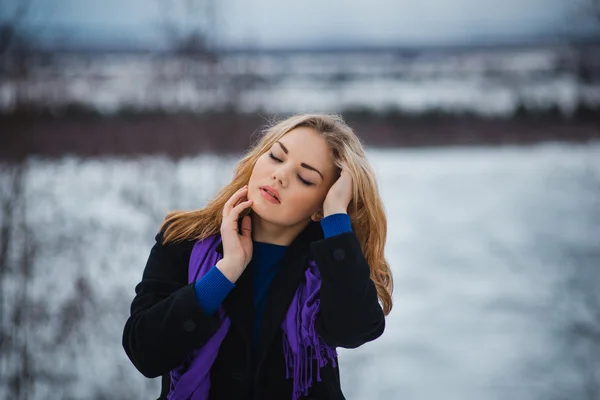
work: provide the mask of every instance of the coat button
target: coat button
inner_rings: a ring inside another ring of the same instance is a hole
[[[345,253],[344,249],[340,248],[338,248],[334,250],[333,255],[335,260],[338,261],[342,261],[345,257]]]
[[[193,320],[189,319],[188,319],[183,322],[183,329],[188,332],[191,332],[195,330],[196,326],[195,322]]]

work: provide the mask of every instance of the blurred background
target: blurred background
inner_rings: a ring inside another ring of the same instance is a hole
[[[145,399],[158,397],[160,382],[144,378],[130,363],[121,346],[122,329],[157,230],[167,211],[200,208],[231,178],[236,161],[268,121],[297,112],[339,112],[364,141],[369,159],[376,171],[389,222],[386,256],[395,275],[394,306],[383,337],[356,350],[340,350],[342,385],[348,399],[473,400],[518,399],[600,399],[600,2],[595,0],[469,0],[280,2],[268,0],[108,0],[101,2],[66,0],[0,0],[0,397],[14,399]]]

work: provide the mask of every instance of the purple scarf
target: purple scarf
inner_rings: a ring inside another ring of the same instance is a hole
[[[302,395],[308,395],[308,390],[312,385],[312,360],[317,359],[317,381],[321,381],[320,368],[326,365],[328,358],[336,368],[335,358],[337,354],[334,348],[327,346],[315,331],[315,320],[319,310],[319,294],[321,283],[320,273],[314,261],[310,261],[305,273],[306,281],[300,284],[293,298],[281,327],[283,331],[283,347],[286,366],[286,379],[293,378],[293,387],[292,400],[296,400]],[[170,372],[171,382],[168,400],[208,400],[210,388],[210,370],[217,356],[219,348],[227,333],[231,323],[222,306],[218,309],[221,325],[215,334],[201,348],[191,351],[182,364]],[[191,253],[188,271],[188,283],[195,282],[208,272],[219,260],[221,256],[215,249],[221,241],[220,236],[213,235],[195,243]]]

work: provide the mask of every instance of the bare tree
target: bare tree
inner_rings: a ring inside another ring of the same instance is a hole
[[[39,304],[33,304],[30,300],[29,285],[32,278],[37,247],[30,228],[26,222],[27,217],[26,212],[27,208],[24,184],[27,173],[25,161],[17,164],[5,166],[2,171],[2,183],[0,195],[0,211],[0,326],[0,378],[6,394],[15,399],[26,399],[31,397],[31,392],[34,382],[41,375],[50,375],[37,370],[30,340],[33,332],[31,323],[34,319],[39,321],[43,320],[48,311]]]
[[[14,100],[15,107],[19,108],[28,102],[26,85],[31,72],[31,62],[33,46],[32,40],[27,34],[24,27],[24,23],[31,7],[31,1],[27,0],[19,1],[11,1],[7,0],[0,3],[0,15],[5,15],[4,19],[0,21],[0,81],[8,81],[14,84],[15,102]]]
[[[81,331],[82,320],[94,310],[93,292],[87,276],[82,273],[75,278],[75,290],[58,304],[52,293],[41,293],[33,287],[41,260],[49,250],[59,252],[74,244],[75,240],[66,240],[58,235],[56,241],[46,240],[37,234],[38,230],[29,218],[32,202],[41,200],[29,194],[26,185],[30,170],[26,159],[13,164],[0,164],[0,397],[21,400],[36,398],[36,388],[45,388],[48,392],[57,389],[69,393],[69,383],[74,382],[76,370],[58,370],[53,362],[48,362],[54,355],[66,352],[73,347],[72,338]]]
[[[251,64],[248,57],[237,57],[234,63],[228,64],[220,46],[219,28],[224,18],[216,0],[159,0],[162,19],[160,23],[169,51],[159,64],[157,80],[170,85],[183,82],[188,83],[195,89],[196,95],[205,94],[225,111],[239,112],[240,102],[244,92],[262,83],[257,74],[252,71]]]
[[[33,0],[1,0],[0,5],[0,82],[8,86],[13,94],[12,107],[14,111],[30,110],[34,108],[40,108],[43,99],[38,92],[31,90],[36,76],[40,71],[42,66],[50,67],[56,58],[54,53],[45,49],[41,46],[40,37],[44,34],[45,28],[33,27],[33,13],[36,9],[37,3]],[[53,83],[53,90],[60,94],[64,91],[64,85]]]

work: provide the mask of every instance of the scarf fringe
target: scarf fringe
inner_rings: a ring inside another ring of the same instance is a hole
[[[330,360],[333,367],[338,367],[335,359],[337,355],[336,350],[326,345],[322,339],[317,335],[315,328],[315,322],[318,314],[320,302],[319,298],[311,298],[315,293],[313,288],[307,288],[313,293],[305,293],[308,285],[304,284],[297,292],[297,309],[289,311],[295,313],[296,329],[291,330],[292,334],[298,334],[296,339],[289,337],[289,333],[284,327],[283,346],[286,368],[286,379],[293,378],[293,393],[292,400],[296,400],[302,395],[308,395],[308,390],[313,384],[313,361],[316,360],[317,368],[317,381],[321,383],[320,369],[326,365]],[[308,281],[309,274],[318,279],[318,289],[320,289],[320,276],[317,268],[312,261],[306,272]],[[305,308],[312,310],[307,320],[303,321],[302,312]],[[314,299],[314,307],[305,307],[310,301]],[[290,342],[297,343],[297,348],[295,352]]]

